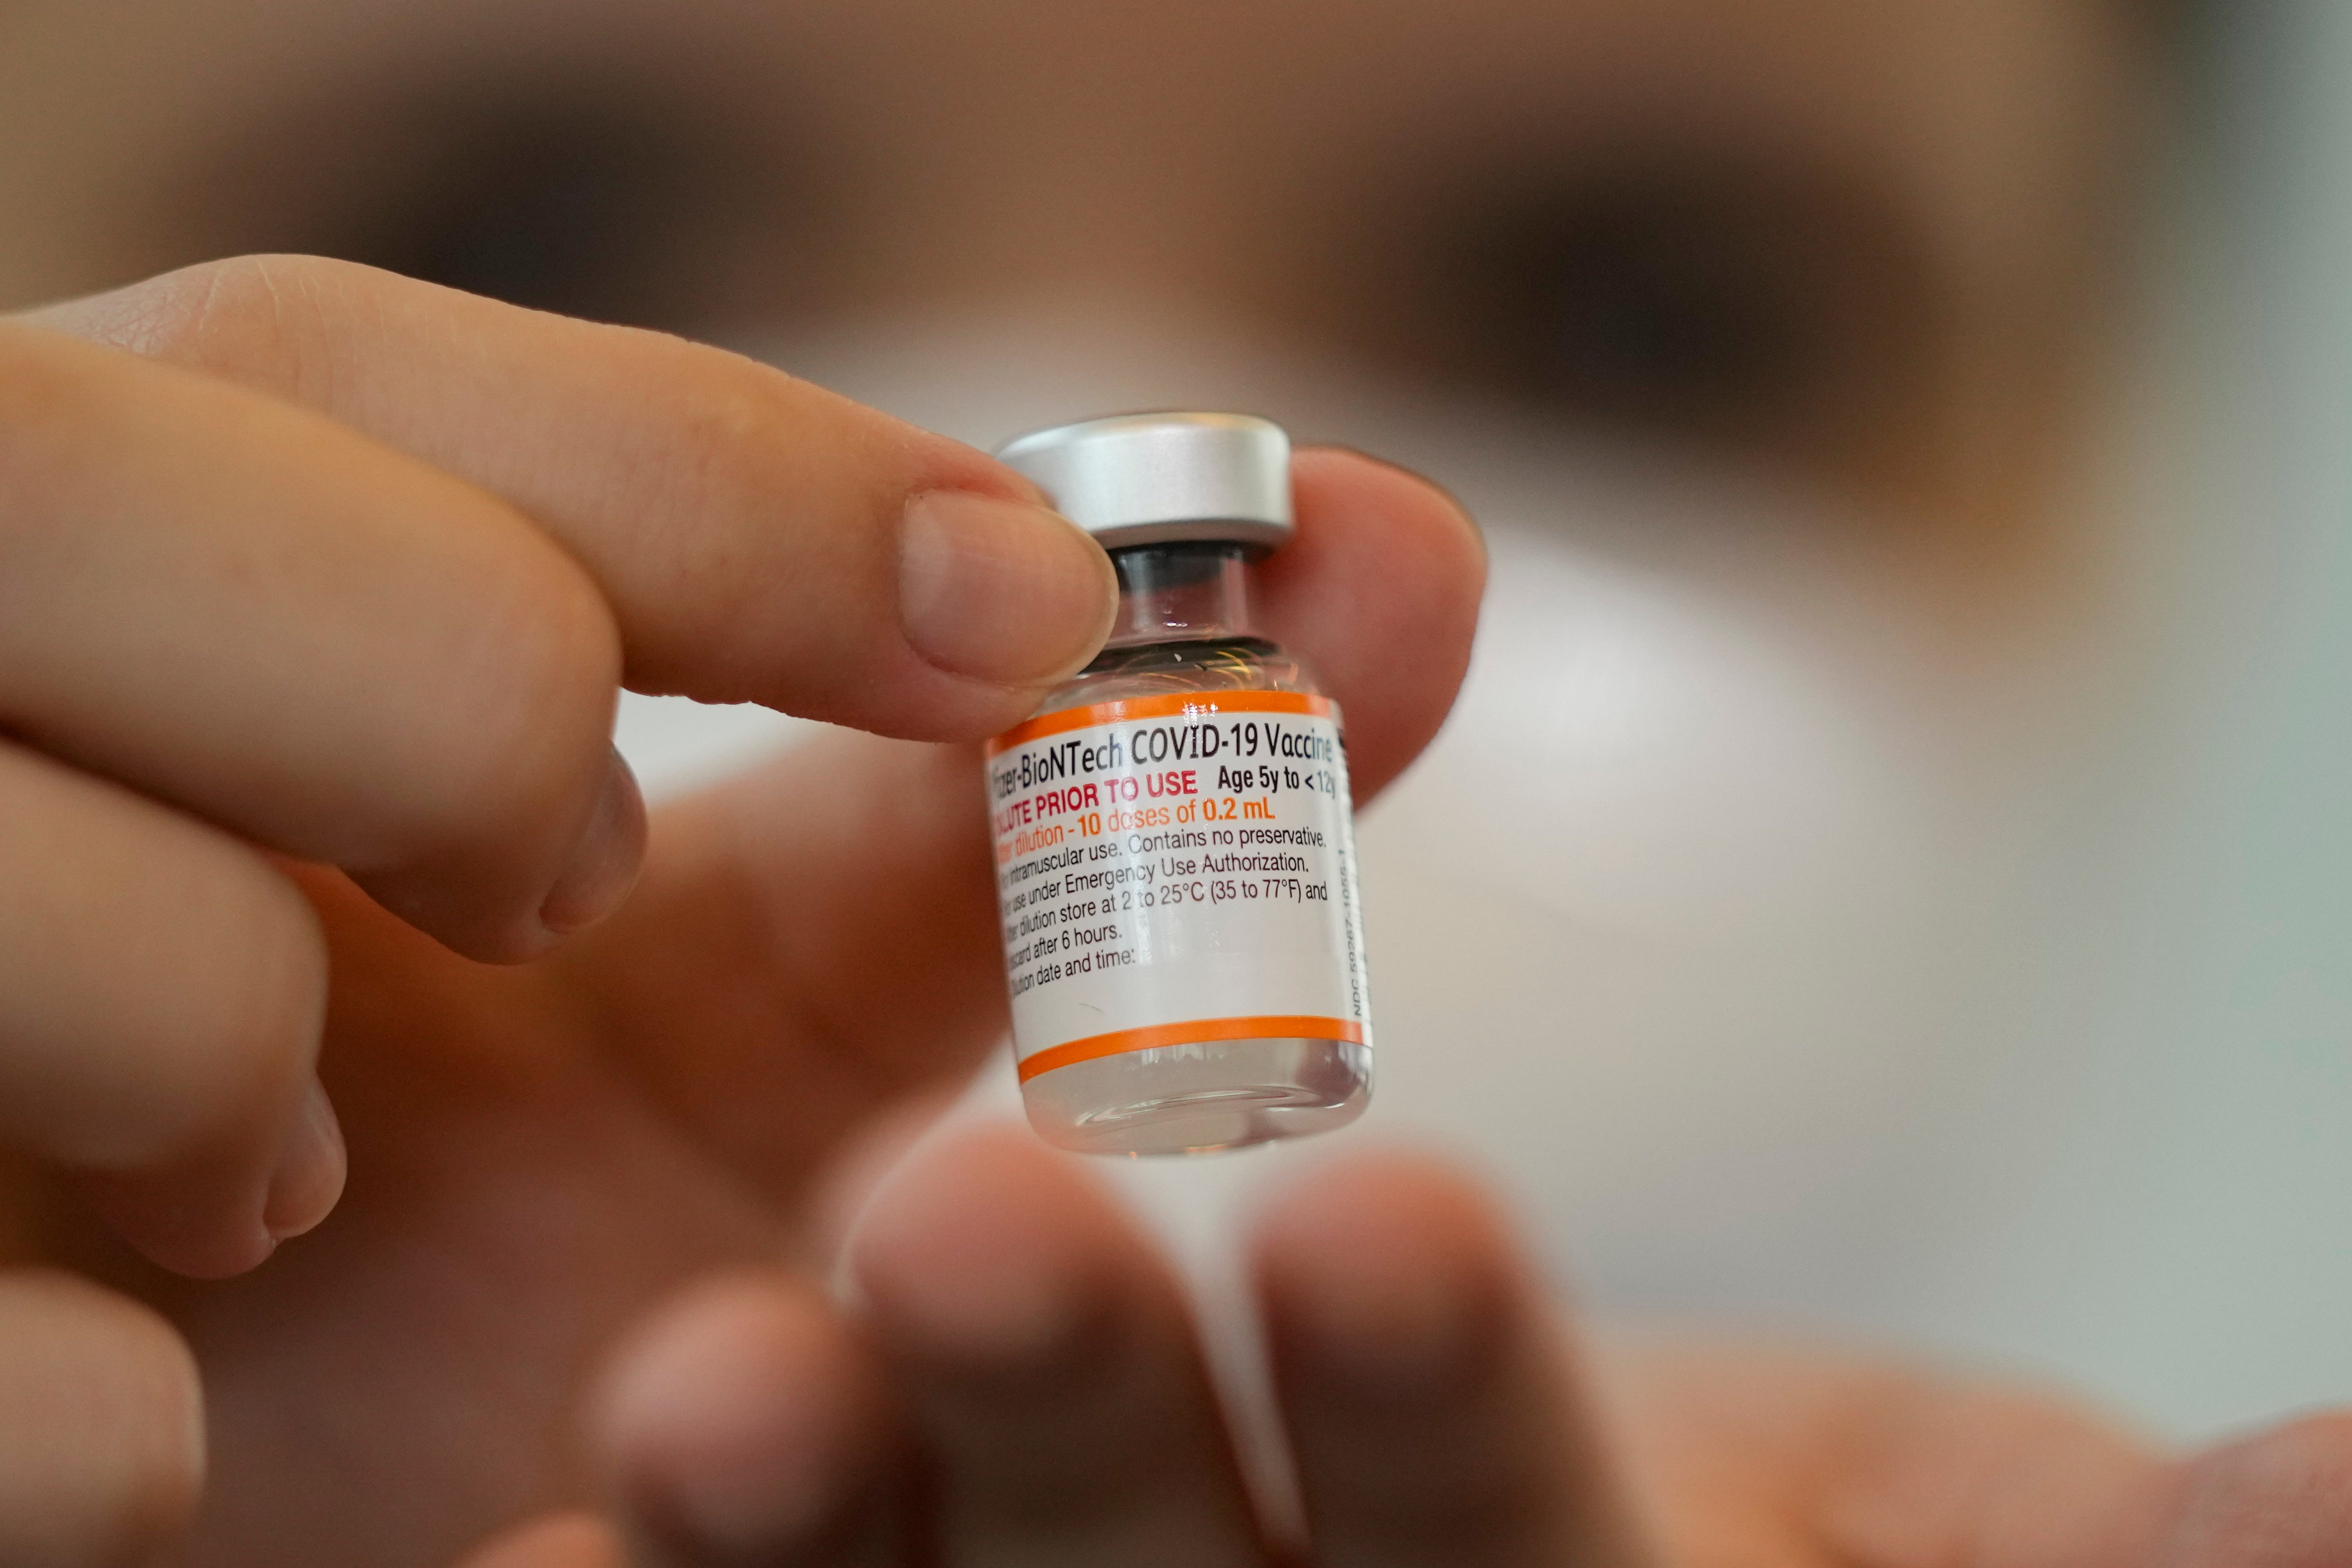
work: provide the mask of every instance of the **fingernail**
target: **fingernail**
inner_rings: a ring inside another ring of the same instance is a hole
[[[939,490],[918,495],[907,504],[900,538],[900,613],[907,641],[929,662],[949,672],[1004,684],[1036,684],[1060,678],[1081,668],[1099,647],[1116,607],[1116,583],[1107,555],[1092,539],[1057,513],[1030,503],[966,491]]]
[[[634,1519],[697,1563],[780,1563],[836,1524],[882,1464],[884,1425],[877,1391],[863,1380],[868,1370],[848,1349],[830,1310],[805,1298],[786,1299],[770,1283],[717,1284],[672,1311],[620,1361],[600,1403],[604,1444]]]
[[[717,1456],[689,1470],[677,1469],[661,1483],[640,1485],[632,1500],[642,1524],[686,1550],[691,1561],[717,1564],[761,1563],[786,1560],[792,1547],[823,1534],[844,1502],[829,1489],[829,1479]]]
[[[343,1189],[347,1172],[347,1151],[332,1105],[321,1084],[314,1075],[281,1148],[267,1190],[262,1218],[273,1243],[303,1234],[315,1227],[332,1211]]]
[[[1066,1187],[1057,1171],[1040,1172],[1025,1147],[1006,1151],[994,1130],[947,1141],[889,1175],[875,1196],[849,1250],[850,1282],[889,1341],[940,1374],[1022,1377],[1051,1374],[1087,1360],[1115,1319],[1123,1283],[1106,1270],[1104,1237],[1070,1219]]]
[[[646,816],[641,790],[626,761],[614,750],[593,812],[562,874],[541,904],[539,919],[548,931],[559,937],[597,922],[614,911],[633,888],[642,866],[646,837]]]
[[[1471,1277],[1435,1261],[1425,1272],[1409,1272],[1376,1267],[1354,1270],[1343,1265],[1300,1272],[1288,1283],[1284,1338],[1297,1361],[1320,1379],[1376,1398],[1423,1399],[1461,1390],[1487,1361],[1507,1318],[1497,1282]]]
[[[972,1373],[1019,1376],[1038,1373],[1081,1359],[1105,1326],[1108,1309],[1097,1283],[1079,1277],[1070,1261],[1042,1247],[1023,1249],[1022,1257],[984,1260],[972,1268],[910,1268],[897,1281],[882,1311],[895,1338],[927,1361]]]

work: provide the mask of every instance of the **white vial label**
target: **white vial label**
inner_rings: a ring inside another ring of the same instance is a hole
[[[1034,719],[990,742],[987,769],[1006,966],[1022,1080],[1068,1064],[1131,1050],[1204,1041],[1300,1037],[1370,1043],[1348,777],[1337,707],[1324,698],[1272,690],[1154,696],[1065,710]]]

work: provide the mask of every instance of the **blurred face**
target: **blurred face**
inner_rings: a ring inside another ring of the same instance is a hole
[[[267,247],[331,250],[552,307],[717,333],[913,318],[984,320],[1079,300],[1126,321],[1221,324],[1255,344],[1310,355],[1329,379],[1383,373],[1555,421],[1652,432],[1916,507],[1961,509],[1975,542],[2046,475],[2078,346],[2095,318],[2140,131],[2150,30],[2124,0],[1816,0],[1764,5],[1736,0],[1475,0],[1441,5],[1320,0],[1143,6],[1068,0],[528,5],[406,0],[150,5],[95,0],[0,17],[2,301],[29,300],[215,254]]]
[[[2009,919],[1995,886],[2032,821],[2015,803],[2064,763],[2069,716],[2120,646],[2116,549],[2078,501],[2161,61],[2148,21],[2119,0],[1297,0],[743,3],[244,0],[164,7],[86,0],[0,16],[0,305],[87,289],[202,256],[262,248],[326,250],[550,308],[693,331],[973,441],[1122,406],[1237,405],[1420,466],[1466,497],[1493,529],[1496,580],[1473,684],[1439,750],[1366,829],[1388,1111],[1496,1152],[1606,1282],[1665,1294],[1722,1237],[1779,1224],[1780,1268],[1812,1268],[1846,1215],[1825,1194],[1937,1093],[1990,928]]]

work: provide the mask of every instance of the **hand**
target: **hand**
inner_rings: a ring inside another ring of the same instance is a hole
[[[1631,1343],[1587,1368],[1488,1199],[1457,1173],[1423,1159],[1356,1155],[1278,1197],[1254,1229],[1254,1273],[1311,1541],[1273,1540],[1254,1516],[1173,1284],[1116,1207],[1081,1174],[1018,1131],[959,1132],[919,1155],[875,1197],[849,1250],[864,1309],[846,1315],[805,1281],[772,1272],[705,1281],[656,1315],[621,1352],[596,1411],[625,1528],[575,1514],[524,1525],[467,1563],[467,1568],[668,1568],[1163,1564],[1170,1568],[2335,1568],[2352,1560],[2352,1415],[2312,1417],[2182,1462],[2050,1397],[1967,1385],[1883,1364],[1780,1351]]]
[[[968,1073],[1004,1026],[977,760],[968,750],[840,733],[657,817],[651,828],[607,740],[616,685],[773,706],[920,742],[971,740],[1013,721],[1100,639],[1112,592],[1103,556],[989,459],[732,356],[646,333],[568,322],[328,262],[279,258],[220,264],[0,326],[0,1562],[44,1567],[138,1561],[169,1542],[177,1563],[442,1563],[504,1521],[594,1495],[572,1435],[579,1381],[614,1331],[688,1278],[789,1255],[813,1171],[871,1113]],[[1482,558],[1461,514],[1426,484],[1349,454],[1299,457],[1300,539],[1265,571],[1265,619],[1318,663],[1348,710],[1360,784],[1377,788],[1434,731],[1466,656]]]

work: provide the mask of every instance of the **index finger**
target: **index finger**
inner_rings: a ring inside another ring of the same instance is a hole
[[[1028,482],[971,447],[907,425],[743,357],[665,335],[534,312],[352,264],[294,256],[215,262],[39,313],[41,324],[230,379],[309,406],[509,500],[569,548],[605,593],[621,632],[627,686],[717,702],[750,702],[888,734],[935,739],[975,737],[1024,717],[1044,687],[1089,658],[1110,623],[1113,577],[1100,548],[1043,506]]]

